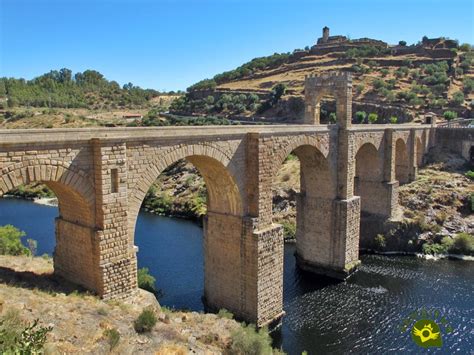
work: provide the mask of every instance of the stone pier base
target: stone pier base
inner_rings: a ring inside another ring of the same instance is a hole
[[[260,230],[255,229],[255,221],[249,218],[209,212],[205,219],[204,230],[205,280],[204,301],[206,308],[211,311],[217,311],[224,308],[233,313],[237,319],[241,319],[262,326],[269,324],[281,318],[283,314],[283,231],[281,226],[276,225]]]

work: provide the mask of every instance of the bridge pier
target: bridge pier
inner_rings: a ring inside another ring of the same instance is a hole
[[[53,257],[54,259],[54,273],[64,278],[95,292],[100,293],[101,289],[100,282],[100,276],[98,264],[98,247],[95,236],[96,231],[93,228],[76,223],[70,222],[58,217],[56,220],[56,244]]]
[[[360,213],[360,197],[353,197],[348,200],[309,198],[299,195],[297,199],[298,210],[297,215],[296,258],[298,267],[306,271],[339,279],[345,279],[356,270],[360,262],[358,258]]]
[[[210,310],[215,311],[224,308],[232,312],[237,318],[263,326],[281,317],[283,304],[282,296],[283,282],[283,235],[281,226],[275,226],[259,231],[255,230],[256,225],[254,219],[246,217],[234,216],[212,212],[208,212],[204,225],[205,282],[204,297],[206,307]]]

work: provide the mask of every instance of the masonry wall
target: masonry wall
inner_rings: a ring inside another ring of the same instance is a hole
[[[469,159],[469,151],[474,144],[474,128],[437,128],[435,132],[435,137],[436,147],[448,149],[454,152],[463,156],[464,158]]]

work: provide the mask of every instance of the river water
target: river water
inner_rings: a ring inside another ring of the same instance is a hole
[[[305,349],[309,354],[374,353],[449,353],[472,354],[474,349],[474,263],[464,261],[432,261],[408,257],[362,256],[362,267],[348,282],[337,282],[303,273],[295,266],[294,245],[285,245],[284,287],[284,307],[286,314],[281,327],[273,332],[274,345],[291,354],[300,354]],[[192,222],[141,213],[137,223],[135,241],[139,248],[138,259],[139,266],[149,268],[163,294],[159,300],[162,305],[181,309],[202,310],[203,276],[202,229]],[[28,201],[9,199],[0,199],[0,225],[12,224],[25,231],[28,237],[38,240],[38,254],[51,254],[54,248],[54,219],[57,215],[57,208],[35,204]],[[443,347],[426,350],[414,344],[408,331],[403,332],[399,329],[404,319],[414,312],[427,310],[434,318],[433,311],[438,309],[440,316],[434,321],[445,323],[441,328]],[[453,328],[452,332],[447,333],[447,326]]]

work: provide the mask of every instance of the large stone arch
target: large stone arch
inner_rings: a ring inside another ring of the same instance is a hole
[[[59,161],[26,160],[22,162],[8,166],[1,171],[0,180],[0,196],[15,188],[32,183],[42,183],[48,186],[55,194],[58,200],[59,215],[56,219],[56,240],[54,254],[54,273],[96,292],[100,292],[99,282],[100,276],[97,266],[98,250],[95,240],[95,193],[93,184],[88,174],[66,163]]]
[[[400,184],[407,184],[410,180],[410,161],[408,153],[408,147],[406,141],[401,137],[396,140],[395,145],[395,151],[396,149],[395,158],[395,174],[396,180],[398,180]]]
[[[244,264],[249,261],[241,256],[246,247],[242,245],[242,235],[245,223],[243,200],[236,170],[230,158],[216,147],[209,145],[192,145],[170,150],[166,153],[155,158],[148,166],[137,185],[139,188],[131,191],[129,195],[132,202],[129,208],[129,237],[131,245],[133,245],[135,227],[140,207],[146,193],[159,176],[167,167],[184,158],[196,167],[204,179],[208,196],[207,204],[208,208],[204,221],[203,245],[204,257],[204,303],[210,309],[225,307],[236,314],[241,314],[248,304],[242,304],[241,296],[244,283],[249,282],[241,274],[243,268],[248,267]]]
[[[186,145],[168,150],[151,160],[144,172],[139,178],[139,180],[129,192],[129,211],[128,215],[129,225],[129,233],[132,243],[137,217],[146,194],[162,172],[168,167],[180,160],[185,159],[194,165],[199,171],[205,181],[208,194],[208,208],[227,214],[241,216],[243,213],[243,200],[241,192],[243,188],[243,181],[237,178],[238,174],[238,170],[232,162],[230,157],[223,151],[212,145]]]
[[[57,195],[60,215],[59,217],[70,222],[93,227],[95,222],[94,215],[94,187],[88,175],[83,171],[75,168],[63,162],[47,161],[36,160],[34,161],[26,161],[9,166],[1,171],[0,182],[0,197],[9,191],[23,185],[27,185],[33,183],[44,183]]]

